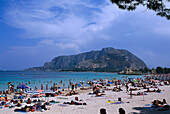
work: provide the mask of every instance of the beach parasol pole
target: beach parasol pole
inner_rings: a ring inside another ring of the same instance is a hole
[[[83,99],[81,99],[82,101],[82,110],[83,108]]]
[[[144,100],[144,90],[143,92],[143,102]]]

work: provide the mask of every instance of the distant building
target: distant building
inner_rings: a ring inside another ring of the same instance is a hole
[[[143,73],[139,71],[133,71],[132,65],[130,68],[125,67],[125,72],[124,70],[118,73],[119,74],[132,75],[141,75]]]
[[[133,72],[132,67],[129,68],[125,67],[126,71],[126,74],[132,74]]]

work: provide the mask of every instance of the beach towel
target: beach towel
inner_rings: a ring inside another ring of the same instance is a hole
[[[114,104],[121,104],[125,102],[119,101],[112,101],[108,100],[107,103]]]
[[[57,97],[57,99],[67,99],[69,98]]]
[[[63,104],[59,104],[59,106],[66,107],[68,107],[68,105]]]
[[[105,97],[103,96],[94,96],[97,97]]]
[[[58,101],[52,101],[54,102],[51,101],[50,103],[61,103]]]
[[[120,104],[125,103],[121,101],[117,101],[119,102],[110,103],[113,104]]]
[[[153,109],[155,107],[152,107],[152,104],[147,104],[143,107],[149,109]]]
[[[117,101],[112,101],[108,100],[107,103],[113,103]]]
[[[14,112],[26,113],[27,113],[27,111],[23,111],[15,109]]]

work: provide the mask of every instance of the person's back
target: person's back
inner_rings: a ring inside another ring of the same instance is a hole
[[[106,111],[106,109],[102,108],[100,110],[100,114],[107,114]]]
[[[125,110],[123,108],[119,108],[119,114],[125,114]]]

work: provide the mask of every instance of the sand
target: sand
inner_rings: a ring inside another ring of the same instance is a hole
[[[162,90],[166,90],[161,93],[148,93],[148,95],[145,95],[143,101],[143,96],[133,96],[133,98],[131,100],[130,97],[125,91],[125,89],[126,88],[122,88],[124,91],[118,92],[109,91],[105,91],[106,96],[105,94],[103,97],[96,97],[92,95],[88,95],[86,94],[93,91],[91,90],[87,90],[89,91],[83,90],[81,90],[79,95],[67,96],[68,97],[62,96],[57,96],[60,97],[69,98],[67,99],[57,99],[57,97],[49,98],[49,100],[53,100],[51,99],[62,102],[58,104],[61,104],[63,104],[64,101],[70,101],[75,99],[75,97],[77,97],[84,100],[82,101],[88,104],[84,106],[80,105],[79,106],[75,105],[69,105],[66,107],[58,106],[60,105],[57,104],[49,106],[50,110],[48,110],[44,112],[27,112],[31,114],[37,113],[35,114],[100,114],[100,109],[105,107],[107,114],[116,114],[120,113],[118,111],[119,108],[123,108],[126,112],[126,114],[136,114],[140,113],[147,114],[170,114],[170,109],[167,111],[158,111],[157,112],[158,108],[156,108],[151,109],[143,107],[147,104],[151,104],[152,101],[156,99],[161,100],[166,99],[167,103],[169,103],[170,105],[170,86],[160,86],[158,87]],[[2,108],[4,109],[0,109],[0,114],[19,114],[18,112],[14,112],[15,107],[11,109],[7,108]],[[115,104],[107,103],[108,100],[115,101],[113,100],[118,100],[118,97],[121,97],[124,103],[120,104]]]

